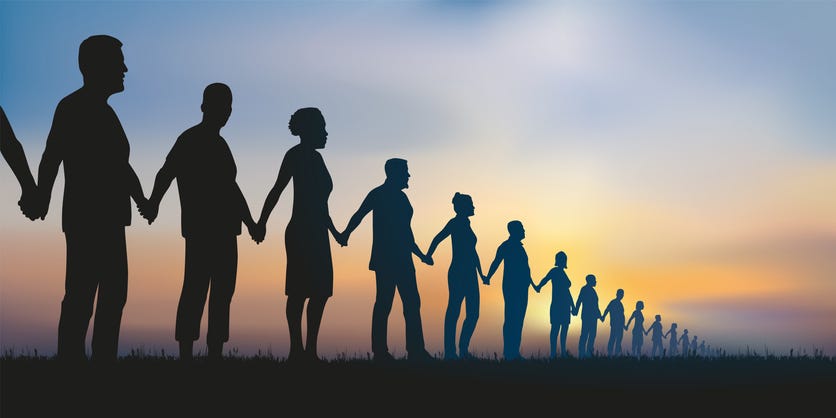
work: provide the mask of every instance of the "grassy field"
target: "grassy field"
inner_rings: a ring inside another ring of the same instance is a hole
[[[438,414],[444,416],[481,414],[519,416],[523,414],[554,415],[570,411],[591,416],[617,413],[626,415],[693,416],[697,412],[725,417],[731,411],[773,414],[780,410],[792,411],[793,416],[826,408],[831,412],[836,402],[836,359],[829,357],[767,357],[677,358],[663,359],[607,358],[505,361],[487,360],[412,362],[404,360],[381,364],[362,358],[337,358],[317,364],[294,364],[271,357],[229,357],[217,363],[198,358],[191,364],[181,364],[176,358],[140,355],[124,357],[114,364],[62,364],[49,357],[7,356],[0,358],[1,416],[6,417],[37,417],[54,415],[57,407],[65,413],[105,416],[141,415],[166,416],[176,415],[285,416],[297,410],[316,415],[333,414],[391,415]]]

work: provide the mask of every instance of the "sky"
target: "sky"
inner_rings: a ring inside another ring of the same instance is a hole
[[[526,230],[525,247],[535,283],[550,270],[556,252],[565,250],[575,298],[587,274],[595,274],[601,310],[621,287],[627,316],[641,299],[646,319],[660,313],[665,330],[673,321],[712,347],[738,352],[836,352],[836,119],[831,116],[836,104],[836,1],[474,2],[408,1],[350,1],[0,2],[0,101],[36,172],[57,102],[82,85],[77,65],[78,44],[89,35],[108,34],[122,40],[126,66],[125,91],[109,98],[130,140],[132,164],[147,194],[177,135],[199,122],[202,88],[213,82],[227,83],[233,91],[233,114],[222,132],[236,158],[239,185],[256,217],[276,177],[284,152],[299,141],[287,129],[288,118],[298,107],[320,107],[330,136],[322,153],[335,184],[328,205],[340,231],[368,192],[384,181],[383,162],[392,157],[408,159],[411,177],[407,194],[415,210],[411,226],[422,250],[454,214],[451,201],[455,191],[472,195],[476,209],[471,221],[483,267],[486,271],[512,220],[521,220]],[[46,221],[28,221],[16,207],[20,190],[10,168],[0,170],[0,348],[5,351],[55,354],[65,264],[65,241],[59,224],[64,175],[59,173]],[[183,276],[184,250],[176,185],[168,191],[153,226],[134,212],[128,232],[129,288],[122,324],[120,351],[175,352],[174,319]],[[293,199],[289,186],[269,220],[266,240],[260,244],[240,235],[238,279],[231,307],[231,336],[226,348],[240,354],[287,355],[284,233]],[[367,217],[344,248],[333,242],[334,294],[327,304],[318,345],[321,357],[368,354],[375,274],[368,270],[372,219]],[[415,261],[427,350],[441,353],[450,240],[439,245],[433,267]],[[480,285],[481,309],[470,350],[479,355],[502,354],[501,269],[490,286]],[[549,352],[549,284],[540,294],[531,291],[523,332],[522,355],[535,357]],[[390,318],[389,345],[395,355],[404,353],[403,315],[397,298]],[[573,318],[569,332],[569,351],[576,354],[581,319]],[[600,324],[595,347],[604,352],[610,327]],[[197,347],[205,346],[206,318]]]

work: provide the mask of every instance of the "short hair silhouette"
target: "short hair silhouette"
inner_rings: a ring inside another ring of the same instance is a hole
[[[80,44],[78,57],[79,69],[84,77],[90,76],[110,64],[111,64],[114,52],[119,50],[123,44],[117,39],[108,35],[94,35],[87,38]]]
[[[407,166],[407,162],[405,159],[397,158],[391,158],[386,161],[384,166],[384,170],[387,177],[399,174],[400,170],[406,170]]]
[[[297,136],[304,135],[305,132],[309,127],[324,123],[324,117],[319,109],[315,107],[308,107],[304,108],[301,108],[294,112],[289,120],[288,127],[292,135]]]
[[[508,221],[507,227],[508,233],[512,233],[516,231],[521,231],[523,228],[521,221],[517,220],[513,220],[509,222]]]
[[[586,276],[586,283],[591,284],[596,282],[596,278],[595,275],[591,274],[590,274]]]
[[[644,304],[642,300],[636,302],[636,309],[642,309],[644,308]]]
[[[624,295],[624,290],[622,289],[618,289],[616,294],[617,298],[622,298]]]

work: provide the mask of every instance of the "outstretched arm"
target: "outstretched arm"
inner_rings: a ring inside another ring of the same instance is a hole
[[[491,278],[498,268],[500,263],[503,261],[504,255],[503,247],[504,246],[500,245],[497,250],[495,257],[490,266],[487,274],[483,280],[484,284],[488,284]]]
[[[37,198],[38,204],[38,212],[37,217],[44,219],[48,211],[53,186],[57,176],[59,167],[64,158],[64,144],[67,133],[65,114],[60,103],[54,115],[52,126],[48,135],[45,148],[39,165],[38,176]]]
[[[172,165],[171,160],[167,158],[166,161],[156,175],[152,192],[145,207],[140,204],[140,211],[142,216],[146,218],[149,224],[153,223],[158,214],[160,203],[175,177],[175,174]]]
[[[451,235],[451,222],[450,220],[434,238],[433,238],[426,254],[427,258],[431,258],[435,251],[438,245],[446,238]]]
[[[289,164],[288,154],[286,154],[280,167],[276,181],[267,196],[260,215],[258,223],[261,228],[265,228],[270,215],[276,205],[277,204],[281,194],[288,184],[292,176]]]
[[[18,181],[24,195],[35,192],[36,185],[25,155],[23,147],[16,137],[3,109],[0,106],[0,152],[9,165]]]
[[[356,212],[351,217],[345,229],[342,233],[343,245],[347,245],[347,243],[351,233],[357,228],[363,219],[373,208],[373,196],[370,192],[365,198]]]

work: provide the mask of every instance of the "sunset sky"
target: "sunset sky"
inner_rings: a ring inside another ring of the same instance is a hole
[[[412,176],[407,193],[415,210],[412,227],[422,249],[454,214],[451,199],[455,191],[472,195],[476,210],[471,219],[483,268],[487,269],[511,219],[521,220],[528,234],[524,241],[535,283],[550,270],[556,252],[565,250],[575,298],[587,274],[596,274],[601,310],[621,287],[627,316],[641,299],[648,325],[660,313],[666,331],[672,321],[712,346],[734,353],[745,349],[836,353],[836,27],[836,2],[664,2],[259,1],[255,2],[20,2],[0,1],[0,101],[36,172],[57,102],[82,85],[76,59],[80,42],[92,34],[109,34],[121,40],[127,68],[125,91],[110,98],[131,143],[131,161],[148,195],[156,174],[178,135],[199,121],[202,89],[213,81],[227,83],[233,91],[233,113],[223,132],[237,162],[239,183],[256,218],[275,179],[284,152],[299,141],[286,129],[289,116],[300,107],[317,106],[325,116],[329,138],[322,153],[335,184],[329,203],[334,222],[341,231],[368,191],[384,181],[383,161],[393,157],[407,158]],[[16,204],[21,190],[6,163],[0,170],[0,348],[54,354],[60,305],[64,287],[65,243],[60,220],[63,174],[59,174],[46,221],[24,219]],[[176,352],[174,320],[183,274],[184,249],[176,184],[164,198],[157,221],[149,226],[135,210],[128,230],[129,290],[119,349]],[[284,287],[284,235],[293,196],[291,186],[281,198],[260,246],[242,234],[228,349],[285,356],[288,350]],[[368,268],[372,224],[369,216],[352,236],[348,248],[332,243],[335,283],[321,329],[320,355],[369,353],[375,275]],[[441,353],[450,240],[437,249],[434,267],[416,262],[427,349]],[[502,353],[501,270],[490,286],[481,286],[481,313],[470,349],[477,354]],[[539,295],[531,291],[522,340],[523,356],[548,354],[550,284]],[[403,315],[397,298],[390,320],[389,343],[394,355],[404,355]],[[576,354],[580,320],[572,318],[569,349]],[[600,324],[596,346],[604,351],[610,327]],[[205,346],[206,319],[197,348]]]

